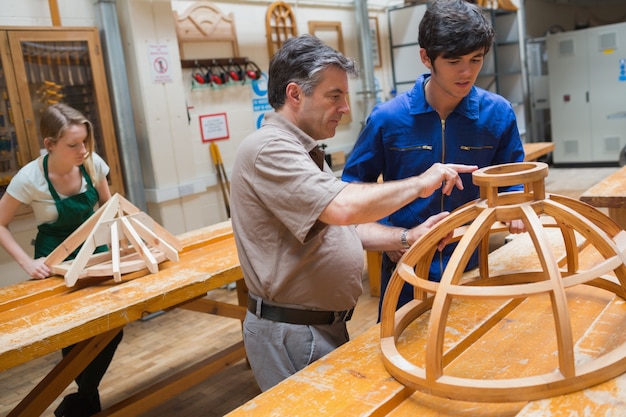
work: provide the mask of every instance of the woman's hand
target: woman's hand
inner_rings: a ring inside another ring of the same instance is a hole
[[[52,274],[51,270],[44,262],[46,258],[42,257],[40,258],[31,260],[30,262],[23,266],[23,268],[32,278],[37,279],[44,279],[48,277]]]

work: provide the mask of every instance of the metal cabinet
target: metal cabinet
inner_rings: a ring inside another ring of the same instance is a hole
[[[65,103],[81,111],[93,123],[96,142],[96,152],[101,155],[110,167],[109,182],[112,193],[123,193],[123,184],[116,139],[97,28],[0,27],[0,147],[0,196],[4,191],[9,181],[19,168],[40,155],[43,148],[43,139],[39,131],[40,114],[46,106],[59,102]]]
[[[555,144],[554,163],[618,164],[620,150],[626,145],[626,59],[623,48],[626,43],[626,23],[620,23],[547,36],[548,65],[552,138]]]

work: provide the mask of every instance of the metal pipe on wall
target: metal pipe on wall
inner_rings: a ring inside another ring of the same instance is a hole
[[[358,30],[359,36],[357,37],[360,50],[361,60],[360,64],[362,85],[363,90],[356,94],[363,94],[364,108],[364,116],[362,122],[363,127],[367,117],[370,113],[376,102],[376,95],[374,73],[373,52],[371,36],[369,26],[369,21],[367,0],[355,0],[355,9],[356,25]]]
[[[121,37],[116,9],[116,0],[94,0],[96,9],[96,18],[99,26],[105,64],[107,68],[108,82],[115,126],[126,194],[126,198],[142,211],[147,212],[147,206],[135,127],[128,80]]]

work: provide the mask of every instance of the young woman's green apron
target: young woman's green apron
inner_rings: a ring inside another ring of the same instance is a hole
[[[34,258],[44,257],[48,255],[57,247],[86,220],[94,213],[94,207],[99,200],[98,190],[94,187],[90,177],[82,165],[80,167],[81,172],[87,184],[87,191],[62,199],[59,196],[49,178],[48,173],[48,155],[45,155],[43,161],[44,176],[48,184],[49,190],[55,201],[56,208],[58,212],[58,217],[56,221],[52,223],[45,223],[38,226],[38,232],[35,241]],[[66,259],[73,259],[77,254],[80,248],[78,248]],[[107,251],[106,245],[96,248],[96,252]]]
[[[48,170],[48,154],[43,158],[43,169],[45,178],[48,184],[49,190],[55,201],[58,217],[54,223],[45,223],[38,226],[38,232],[35,242],[35,258],[47,256],[84,222],[94,213],[94,207],[99,200],[99,194],[85,168],[81,165],[80,170],[87,184],[87,188],[85,192],[61,199],[49,179]],[[98,387],[113,357],[115,351],[122,338],[123,333],[121,330],[112,341],[100,352],[75,380],[78,386],[78,392],[66,396],[59,406],[54,412],[55,416],[75,417],[80,416],[89,416],[101,410]],[[63,356],[67,355],[75,345],[71,345],[62,349]],[[96,252],[108,251],[107,245],[97,247]],[[78,254],[79,247],[66,259],[72,259]]]

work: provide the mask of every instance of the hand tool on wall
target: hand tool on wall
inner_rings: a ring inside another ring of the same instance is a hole
[[[42,103],[49,105],[55,104],[61,101],[65,96],[60,92],[63,86],[52,81],[45,80],[37,91],[38,96],[39,96],[38,100]]]
[[[77,45],[75,51],[74,58],[74,62],[77,73],[77,84],[80,85],[86,84],[83,78],[82,67],[81,59],[80,55],[82,52],[82,46],[80,42],[77,42]]]
[[[61,56],[62,50],[60,46],[55,43],[55,52],[54,50],[56,61],[56,69],[58,73],[58,76],[59,84],[63,85],[65,84],[64,75],[64,71],[62,67]]]
[[[56,80],[57,78],[55,74],[54,75],[54,70],[52,60],[52,51],[50,50],[43,50],[46,55],[47,66],[48,74],[48,79],[52,80]]]
[[[34,84],[36,80],[35,69],[34,67],[35,65],[33,58],[32,53],[29,49],[24,48],[23,54],[24,54],[25,59],[25,63],[27,70],[28,77],[28,81]]]
[[[226,172],[224,167],[219,149],[215,142],[210,142],[210,150],[212,159],[217,172],[217,176],[220,187],[224,201],[227,214],[228,218],[230,218],[230,207],[229,200],[230,186]]]
[[[41,56],[41,52],[39,51],[35,51],[38,71],[39,73],[39,77],[38,82],[42,82],[47,79],[43,72],[43,66]]]
[[[72,65],[70,59],[71,52],[70,51],[70,47],[69,47],[66,42],[65,49],[65,53],[64,55],[68,78],[68,82],[70,86],[73,86],[74,84],[72,69]]]

